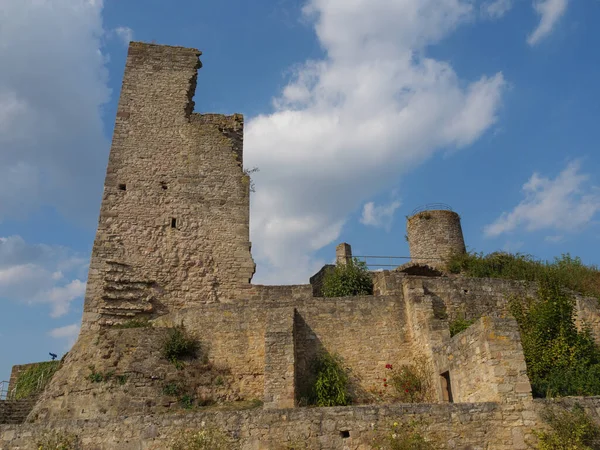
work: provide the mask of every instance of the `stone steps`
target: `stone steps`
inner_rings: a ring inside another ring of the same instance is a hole
[[[16,400],[6,400],[0,401],[0,424],[23,424],[29,414],[38,400],[37,395],[35,398],[31,398]]]

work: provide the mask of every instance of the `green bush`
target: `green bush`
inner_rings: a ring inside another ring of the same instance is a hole
[[[181,367],[181,360],[187,358],[195,358],[200,349],[199,342],[188,336],[183,325],[181,325],[169,329],[166,337],[163,342],[162,349],[162,353],[163,357],[170,361],[179,368]]]
[[[529,281],[538,281],[544,278],[553,278],[562,286],[585,295],[593,296],[600,299],[600,272],[596,266],[585,266],[579,257],[572,258],[568,253],[556,258],[552,262],[536,260],[530,255],[497,252],[487,255],[480,253],[454,254],[447,264],[447,270],[453,273],[461,273],[467,276],[485,278],[498,278]]]
[[[197,431],[185,431],[172,442],[171,450],[227,450],[236,448],[233,443],[230,437],[218,428],[210,427],[206,427]]]
[[[60,361],[48,361],[30,366],[21,374],[17,382],[14,393],[14,398],[17,400],[27,398],[40,392],[43,391],[46,386],[60,366]]]
[[[550,426],[550,431],[535,432],[538,439],[537,450],[596,450],[600,449],[600,428],[586,414],[581,406],[577,405],[570,410],[554,408],[548,408],[541,413],[542,420]]]
[[[373,295],[373,283],[371,275],[367,268],[366,263],[358,260],[355,257],[346,264],[338,264],[332,269],[326,272],[323,281],[323,295],[326,297],[341,297],[348,296],[369,295]]]
[[[343,367],[343,362],[339,356],[326,353],[322,353],[313,361],[313,365],[316,376],[312,389],[311,398],[311,404],[318,406],[344,406],[350,404],[350,398],[347,391],[348,385],[348,376]]]
[[[600,349],[595,343],[590,331],[586,329],[579,331],[575,323],[575,299],[561,287],[560,282],[554,277],[544,277],[539,280],[537,298],[512,298],[509,304],[510,311],[519,324],[521,339],[529,377],[534,397],[552,397],[572,395],[600,395]]]

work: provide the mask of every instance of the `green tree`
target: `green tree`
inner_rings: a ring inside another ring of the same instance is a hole
[[[338,264],[331,270],[326,273],[323,282],[323,295],[326,297],[337,297],[367,295],[372,295],[373,291],[373,284],[372,277],[365,263],[354,258],[345,264]]]
[[[565,291],[556,277],[546,276],[540,279],[536,298],[523,299],[515,298],[509,304],[511,312],[519,324],[523,349],[527,365],[527,370],[532,386],[534,397],[550,397],[574,395],[600,395],[600,351],[588,329],[578,330],[575,321],[575,299]]]

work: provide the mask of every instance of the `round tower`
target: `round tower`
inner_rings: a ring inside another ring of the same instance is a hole
[[[425,264],[438,269],[443,269],[449,256],[455,253],[465,253],[466,251],[459,215],[446,205],[440,204],[431,204],[415,209],[407,220],[407,238],[409,245],[411,260],[417,263]]]

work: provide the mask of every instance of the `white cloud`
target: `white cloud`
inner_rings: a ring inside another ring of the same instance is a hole
[[[133,30],[128,27],[122,26],[116,28],[112,31],[116,37],[117,36],[122,41],[124,45],[129,46],[129,44],[133,39]]]
[[[38,244],[28,244],[19,235],[9,237],[0,237],[0,300],[21,302],[32,305],[43,304],[50,306],[50,316],[59,317],[68,313],[71,303],[85,294],[85,273],[87,269],[87,261],[63,247]]]
[[[2,66],[0,73],[0,202],[0,219],[26,214],[42,205],[56,207],[63,213],[91,223],[96,220],[107,156],[108,142],[104,136],[100,108],[109,98],[105,58],[99,50],[104,32],[101,18],[102,2],[86,0],[3,0],[0,4],[0,43],[0,59]]]
[[[527,41],[529,45],[535,45],[546,36],[550,34],[556,24],[566,11],[568,4],[568,0],[534,0],[534,8],[540,17],[540,22],[534,31],[528,36]]]
[[[256,191],[252,197],[252,229],[253,253],[258,264],[258,272],[254,282],[304,282],[320,265],[312,256],[313,252],[337,239],[349,213],[384,189],[397,184],[401,175],[430,158],[436,151],[466,147],[479,138],[495,122],[505,82],[501,73],[491,74],[469,82],[460,79],[448,63],[428,58],[425,53],[426,47],[439,41],[461,24],[472,19],[475,14],[472,0],[310,0],[304,9],[306,16],[313,21],[318,38],[325,52],[323,60],[308,61],[296,69],[294,77],[274,100],[274,113],[253,118],[246,126],[245,158],[249,167],[258,166],[262,170],[255,175]]]
[[[482,4],[481,8],[483,15],[493,19],[497,19],[502,17],[511,9],[513,5],[512,0],[490,0],[492,1],[487,1]]]
[[[395,211],[401,206],[401,202],[396,200],[389,203],[390,204],[376,206],[373,202],[369,202],[364,205],[360,222],[366,225],[383,228],[389,231],[393,221]]]
[[[595,215],[600,209],[600,193],[596,187],[588,184],[590,176],[579,172],[581,164],[578,160],[569,164],[555,179],[544,178],[535,172],[523,187],[524,199],[510,212],[505,212],[493,223],[485,227],[484,231],[487,236],[492,237],[519,229],[534,231],[545,229],[561,232],[571,232],[579,230],[589,224]]]
[[[80,324],[73,324],[53,329],[47,334],[56,339],[67,340],[67,350],[71,348],[77,339],[80,329]]]

